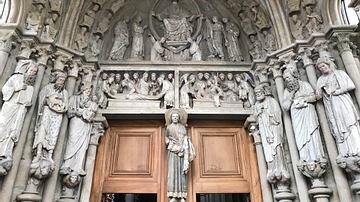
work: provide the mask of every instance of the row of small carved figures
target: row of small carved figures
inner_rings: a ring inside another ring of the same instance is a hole
[[[245,72],[235,73],[229,72],[225,73],[211,72],[185,73],[180,78],[180,91],[186,91],[196,99],[213,99],[215,91],[223,101],[235,102],[241,100],[253,99],[253,90],[254,84],[253,80],[249,74]],[[104,72],[101,76],[99,84],[99,88],[106,93],[109,97],[113,97],[119,94],[125,94],[134,93],[153,96],[159,95],[163,90],[163,83],[166,82],[174,90],[174,73],[159,73],[153,72],[149,74],[149,72],[143,72],[141,76],[137,71],[131,74],[125,71],[121,77],[121,73],[108,73]]]

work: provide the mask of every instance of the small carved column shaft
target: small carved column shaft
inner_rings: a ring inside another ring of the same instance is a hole
[[[59,177],[58,172],[59,174],[59,168],[62,164],[62,157],[64,146],[65,143],[66,145],[66,134],[68,126],[68,116],[64,115],[61,126],[60,131],[54,152],[53,156],[54,162],[57,164],[53,173],[48,179],[46,182],[46,184],[43,196],[43,201],[54,201],[54,199],[56,191],[56,187],[57,181]],[[69,97],[73,95],[76,84],[78,73],[75,69],[70,69],[68,77],[66,83],[66,88],[68,92]],[[78,66],[74,67],[73,68],[78,68],[76,67]]]
[[[3,183],[7,186],[3,186],[0,194],[0,198],[4,201],[13,201],[12,195],[15,196],[21,193],[15,193],[13,194],[13,187],[20,187],[25,185],[27,181],[28,177],[28,172],[26,172],[29,168],[31,161],[31,157],[32,145],[29,147],[26,146],[26,144],[30,135],[28,134],[30,133],[34,135],[33,131],[28,132],[31,125],[35,125],[36,114],[34,118],[33,116],[35,112],[37,98],[41,87],[42,82],[46,67],[47,66],[39,62],[36,80],[34,87],[34,91],[32,101],[33,104],[30,109],[29,109],[25,118],[21,134],[17,145],[14,149],[13,156],[13,165],[10,171],[6,177],[5,176]],[[29,157],[30,160],[28,161],[21,160],[23,153],[30,154]],[[21,172],[17,172],[20,166],[25,171]],[[15,191],[24,191],[22,190],[14,190]]]
[[[267,180],[267,176],[266,175],[267,171],[266,167],[267,167],[263,151],[263,146],[262,146],[260,134],[256,126],[256,121],[254,116],[251,116],[247,118],[245,125],[249,131],[249,135],[253,136],[256,152],[258,164],[260,179],[263,200],[266,201],[273,201],[273,197],[270,184]]]
[[[325,144],[329,155],[330,156],[329,161],[335,177],[336,185],[337,190],[334,190],[333,198],[338,196],[335,192],[339,191],[338,193],[340,200],[338,201],[351,201],[352,199],[350,190],[348,189],[349,185],[347,179],[345,175],[341,168],[337,165],[335,157],[338,155],[337,151],[337,147],[333,137],[331,134],[326,115],[324,106],[322,102],[317,102],[315,106],[318,113],[318,116],[322,131],[323,136],[325,140]],[[304,65],[309,82],[315,90],[317,80],[316,73],[316,69],[312,61],[309,57],[310,53],[303,49],[301,54]]]
[[[81,197],[79,201],[80,202],[86,202],[90,201],[91,188],[92,184],[94,169],[95,165],[95,161],[98,144],[99,138],[105,133],[104,128],[108,127],[105,117],[104,117],[99,114],[94,118],[93,133],[91,134],[91,138],[89,146],[87,152],[87,154],[85,166],[85,170],[87,174],[83,179],[81,190]]]
[[[300,201],[310,201],[307,191],[307,184],[305,179],[300,172],[296,172],[297,168],[296,164],[299,160],[299,156],[293,132],[291,119],[289,113],[283,111],[283,118],[285,131],[289,147],[291,159],[293,167],[295,179],[296,179],[296,183],[299,194]],[[275,80],[277,93],[278,93],[279,101],[281,103],[283,99],[283,94],[285,87],[285,85],[282,77],[282,73],[280,68],[278,65],[274,65],[271,69],[273,73],[274,79]]]

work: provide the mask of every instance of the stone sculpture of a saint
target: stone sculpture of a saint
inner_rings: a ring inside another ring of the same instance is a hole
[[[189,169],[189,165],[194,159],[196,155],[194,147],[192,142],[190,138],[187,134],[186,126],[187,118],[187,113],[181,109],[176,109],[174,108],[169,110],[165,113],[166,125],[165,143],[168,151],[168,158],[167,162],[168,166],[167,193],[167,195],[171,202],[175,202],[180,200],[180,202],[185,202],[187,197],[188,183],[187,176]]]
[[[355,85],[348,75],[343,70],[337,70],[335,64],[327,57],[322,57],[317,60],[316,66],[323,74],[317,79],[317,99],[322,99],[325,106],[326,113],[332,134],[336,141],[339,155],[338,157],[350,157],[359,156],[360,152],[360,131],[359,122],[360,118],[349,92],[355,89]]]
[[[313,103],[316,102],[315,92],[309,83],[305,81],[300,81],[300,75],[295,65],[291,65],[291,62],[287,67],[283,74],[284,79],[286,84],[286,88],[284,91],[284,96],[282,106],[286,111],[290,111],[292,121],[292,125],[294,130],[295,138],[300,158],[300,164],[304,163],[308,163],[321,162],[325,161],[325,155],[320,135],[320,127],[316,111]]]
[[[25,74],[20,73],[16,73],[12,75],[4,85],[2,89],[4,103],[0,112],[0,175],[6,174],[10,169],[12,165],[12,156],[14,146],[17,144],[24,121],[25,116],[28,108],[32,105],[32,98],[34,90],[34,87],[33,87],[38,69],[35,63],[31,62],[28,66]]]
[[[254,114],[257,119],[258,124],[265,157],[265,161],[267,162],[267,178],[270,183],[285,182],[290,179],[290,175],[288,171],[284,160],[283,147],[283,140],[284,132],[282,118],[281,109],[277,101],[271,96],[270,91],[268,86],[264,84],[261,84],[254,89],[256,98],[256,102],[254,108]]]
[[[79,93],[70,97],[69,101],[69,105],[67,113],[70,120],[69,127],[68,140],[66,146],[64,157],[64,162],[61,168],[60,173],[66,175],[75,172],[82,176],[83,176],[87,173],[84,170],[84,161],[86,156],[86,152],[89,144],[90,139],[90,135],[92,128],[92,121],[95,116],[96,112],[98,108],[97,103],[93,101],[91,96],[92,88],[92,84],[83,84]]]
[[[43,160],[49,161],[53,163],[53,152],[55,148],[59,134],[63,116],[66,112],[68,108],[68,93],[65,87],[66,75],[62,72],[55,72],[55,79],[48,84],[40,91],[39,98],[38,115],[35,128],[35,137],[34,141],[33,148],[35,152],[35,156],[33,160],[33,163]]]

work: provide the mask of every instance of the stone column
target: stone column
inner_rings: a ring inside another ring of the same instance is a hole
[[[105,129],[108,128],[108,124],[106,118],[101,115],[102,114],[97,114],[97,115],[94,119],[93,132],[91,133],[91,137],[89,147],[87,152],[87,156],[85,166],[85,170],[87,174],[83,179],[81,190],[81,193],[80,202],[88,202],[90,199],[91,189],[93,177],[97,149],[99,142],[99,138],[104,135]]]
[[[337,197],[337,194],[339,195],[339,201],[352,201],[351,191],[348,189],[349,185],[345,174],[336,163],[336,158],[338,154],[337,151],[337,147],[333,137],[331,134],[327,119],[325,110],[324,106],[322,102],[317,102],[315,106],[318,113],[318,116],[322,132],[329,157],[330,165],[335,176],[336,188],[338,189],[333,191],[339,193],[333,195],[333,197]],[[316,69],[314,64],[311,58],[310,58],[312,54],[310,49],[302,48],[298,51],[300,55],[305,68],[309,83],[311,84],[314,89],[316,89],[316,84],[317,80],[316,73]],[[318,50],[320,57],[328,54],[325,47],[321,46]]]
[[[267,171],[266,167],[267,167],[263,151],[263,147],[261,143],[261,139],[259,131],[257,127],[257,124],[254,116],[251,115],[251,116],[247,118],[245,124],[244,124],[246,129],[247,128],[250,136],[253,136],[256,152],[258,164],[260,179],[262,193],[263,201],[273,201],[272,189],[268,181],[267,182],[267,177],[266,175]]]
[[[27,126],[26,130],[23,126],[22,134],[24,132],[24,142],[20,144],[20,139],[18,144],[14,153],[14,158],[21,158],[25,156],[28,157],[16,164],[18,170],[20,166],[24,170],[19,170],[19,172],[14,174],[17,175],[17,181],[11,182],[6,182],[6,184],[16,183],[15,186],[14,196],[17,194],[16,200],[19,201],[40,201],[42,198],[37,190],[38,187],[36,187],[29,185],[26,186],[25,190],[21,190],[17,190],[16,188],[24,186],[29,178],[28,173],[23,171],[25,170],[29,170],[31,162],[32,157],[32,141],[34,138],[34,131],[32,130],[29,131],[29,128],[33,129],[35,125],[37,113],[35,116],[31,119],[25,118],[25,123]],[[39,65],[39,69],[37,75],[36,82],[34,87],[36,91],[34,92],[35,100],[37,99],[39,93],[43,78],[45,70],[47,66],[47,62],[51,55],[52,51],[50,46],[39,46],[35,48],[39,51],[40,58],[36,61]],[[36,106],[34,103],[33,105],[28,113],[35,114],[34,110]],[[19,146],[24,151],[20,151],[22,152],[17,151]],[[6,198],[2,197],[5,201],[11,201]],[[19,195],[18,194],[19,191],[23,192]],[[7,187],[12,188],[12,185]],[[12,194],[12,191],[7,192]],[[31,128],[30,125],[30,120],[31,122]],[[28,144],[29,140],[31,143]],[[14,199],[11,199],[12,202]]]
[[[15,43],[14,42],[16,39],[15,34],[12,30],[11,32],[7,32],[3,33],[0,34],[0,76],[2,75],[6,66],[8,58],[10,54],[10,52],[14,47]]]
[[[56,161],[56,166],[54,171],[47,181],[46,184],[43,195],[43,201],[54,201],[56,190],[56,186],[59,179],[59,169],[61,166],[63,162],[62,158],[63,152],[64,147],[66,147],[66,137],[68,125],[68,116],[64,115],[58,138],[54,152],[53,157],[55,163]],[[68,77],[66,83],[66,88],[68,92],[69,98],[73,95],[75,88],[79,70],[78,61],[72,61],[72,67],[68,66]],[[64,65],[65,67],[65,63],[63,63]]]
[[[350,33],[345,34],[343,33],[334,33],[330,39],[332,42],[333,40],[333,45],[338,49],[346,70],[349,76],[354,83],[355,85],[355,89],[354,91],[357,102],[360,107],[360,73],[359,71],[350,47],[350,42],[351,44],[349,37],[350,37]]]
[[[306,181],[302,175],[298,172],[296,172],[297,168],[296,164],[299,160],[299,156],[293,131],[292,126],[291,120],[289,112],[282,110],[283,119],[285,132],[287,140],[289,146],[289,150],[295,177],[297,190],[298,190],[300,201],[310,201],[309,197],[307,193],[307,185]],[[277,61],[273,61],[271,67],[270,65],[270,70],[272,73],[275,81],[277,93],[278,95],[279,103],[281,103],[283,99],[283,93],[285,88],[284,81],[283,81],[281,68],[278,62]],[[283,56],[283,60],[285,57],[289,57],[292,55],[290,55]]]

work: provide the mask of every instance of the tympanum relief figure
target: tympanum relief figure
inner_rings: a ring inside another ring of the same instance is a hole
[[[4,103],[0,112],[0,175],[6,175],[12,166],[12,162],[13,148],[17,144],[23,124],[25,116],[27,112],[27,108],[31,106],[33,101],[32,100],[34,89],[33,87],[38,69],[35,63],[31,62],[31,63],[27,65],[25,73],[16,73],[11,76],[4,85],[2,89]]]
[[[222,19],[225,25],[225,38],[227,42],[225,45],[227,47],[227,51],[228,55],[230,61],[238,62],[240,61],[244,61],[242,54],[240,50],[238,38],[240,34],[240,31],[238,27],[235,23],[229,22],[230,21],[226,18],[224,18]]]
[[[33,10],[27,15],[25,23],[25,31],[27,31],[31,33],[32,34],[37,34],[40,29],[41,29],[43,22],[44,19],[43,14],[44,4],[40,3],[35,3],[33,4],[35,8],[34,10]]]
[[[131,26],[132,46],[131,48],[130,59],[144,60],[144,31],[147,27],[147,25],[141,26],[142,19],[143,18],[139,15],[135,17],[134,21]]]
[[[130,43],[130,36],[128,27],[128,23],[131,21],[127,18],[125,18],[117,23],[115,26],[114,33],[114,40],[113,45],[110,52],[109,59],[114,60],[123,60],[124,58],[125,53]]]
[[[321,26],[323,22],[322,17],[316,13],[313,9],[314,9],[314,7],[313,5],[309,5],[305,7],[306,19],[306,24],[305,26],[308,31],[309,34],[316,33],[316,32],[320,32],[322,28],[321,27]]]
[[[165,142],[168,153],[168,157],[167,162],[168,166],[167,195],[171,202],[178,202],[176,201],[184,202],[186,201],[188,188],[188,181],[187,176],[189,169],[189,165],[194,159],[196,155],[194,147],[192,142],[190,138],[187,134],[186,126],[187,118],[187,113],[182,109],[173,109],[168,110],[165,114],[166,124]]]
[[[58,20],[59,16],[60,15],[56,12],[52,13],[51,13],[45,21],[44,24],[44,30],[43,28],[42,38],[44,38],[46,40],[54,40],[56,36],[58,31],[57,28],[56,24]]]

